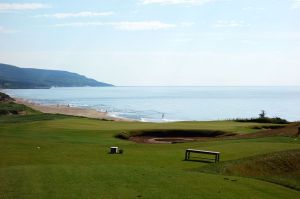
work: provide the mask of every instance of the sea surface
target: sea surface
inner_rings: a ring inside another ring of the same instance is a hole
[[[268,117],[281,117],[293,121],[300,121],[300,87],[77,87],[75,88],[28,89],[9,89],[3,91],[14,97],[23,98],[38,103],[50,105],[54,105],[58,104],[79,107],[95,109],[101,111],[107,111],[111,116],[125,118],[136,119],[142,121],[156,122],[169,121],[181,121],[186,120],[190,121],[197,120],[205,121],[212,120],[222,120],[227,119],[257,117],[261,110],[265,110]]]

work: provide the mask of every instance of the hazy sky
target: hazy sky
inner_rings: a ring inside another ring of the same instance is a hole
[[[166,86],[179,85],[212,85],[300,85],[300,0],[148,0],[60,0],[6,1],[0,0],[0,62],[25,67],[66,70],[79,73],[99,80],[117,85],[162,85]]]

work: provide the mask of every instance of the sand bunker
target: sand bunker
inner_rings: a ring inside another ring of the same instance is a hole
[[[266,137],[283,136],[296,137],[300,136],[299,133],[298,128],[300,128],[300,122],[296,122],[286,126],[279,126],[272,130],[273,127],[269,129],[265,126],[264,130],[259,131],[255,133],[241,134],[237,134],[219,131],[199,130],[154,130],[134,131],[125,133],[123,132],[115,136],[122,139],[127,139],[138,143],[155,144],[172,144],[189,142],[196,141],[205,141],[231,139],[240,139],[259,138]]]
[[[139,143],[167,144],[165,143],[172,144],[179,143],[190,142],[203,139],[220,137],[233,135],[233,133],[223,131],[215,130],[197,130],[189,129],[191,130],[179,129],[156,129],[152,130],[139,130],[119,133],[116,137],[122,139],[126,139]]]

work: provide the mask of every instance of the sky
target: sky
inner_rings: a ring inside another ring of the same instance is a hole
[[[74,72],[105,82],[120,86],[275,86],[300,85],[300,0],[145,0],[11,0],[0,0],[0,63],[5,63],[23,67],[63,70]]]

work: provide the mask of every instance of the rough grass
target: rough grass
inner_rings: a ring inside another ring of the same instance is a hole
[[[0,92],[0,102],[9,101],[13,101],[15,100],[8,95],[4,93]]]
[[[215,173],[227,175],[231,175],[249,177],[256,178],[279,184],[300,191],[300,149],[296,150],[292,150],[284,151],[261,155],[230,161],[219,163],[221,164],[205,166],[200,169],[202,171]]]
[[[28,107],[22,104],[18,104],[14,102],[14,99],[4,93],[1,93],[0,91],[0,116],[7,115],[26,115],[33,114],[37,114],[41,113]]]
[[[37,111],[30,108],[26,106],[21,104],[17,104],[13,102],[0,102],[0,116],[3,115],[17,115],[32,114],[36,114],[41,113]]]
[[[0,116],[5,115],[18,115],[23,114],[21,115],[30,114],[36,114],[41,113],[28,107],[24,105],[15,103],[13,98],[12,98],[4,93],[1,93],[0,91]]]

